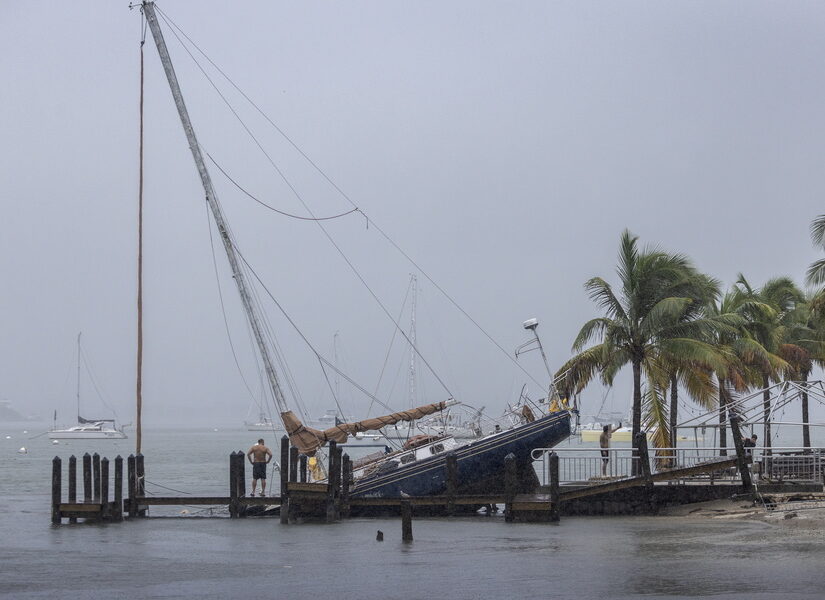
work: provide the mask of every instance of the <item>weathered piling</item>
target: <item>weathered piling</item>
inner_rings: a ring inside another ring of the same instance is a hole
[[[298,467],[299,459],[298,461],[299,453],[297,447],[292,446],[290,449],[289,472],[289,480],[294,482],[298,482]]]
[[[335,522],[340,516],[340,507],[338,503],[340,498],[339,489],[341,478],[341,450],[335,441],[330,441],[329,446],[328,471],[328,481],[326,511],[326,522]]]
[[[127,493],[128,497],[127,504],[127,509],[129,518],[133,518],[137,517],[137,500],[136,502],[137,492],[136,459],[134,455],[130,454],[127,458]]]
[[[455,514],[455,499],[458,482],[458,472],[457,457],[454,451],[450,451],[445,458],[446,482],[446,490],[447,502],[446,511],[449,516]]]
[[[239,489],[238,478],[239,474],[238,461],[238,453],[234,451],[230,453],[229,460],[229,501],[228,508],[230,518],[237,518],[239,515],[239,498],[238,493]]]
[[[730,426],[737,457],[737,467],[740,473],[744,493],[752,493],[753,487],[749,466],[750,458],[746,455],[739,425],[739,420],[734,412],[729,411],[730,419],[729,417]]]
[[[348,454],[343,454],[342,459],[342,480],[340,505],[341,515],[344,518],[349,518],[351,510],[350,499],[350,490],[352,489],[353,481],[353,475],[352,462]]]
[[[59,525],[61,522],[60,506],[62,494],[62,462],[60,458],[55,455],[52,465],[52,496],[51,519],[53,524]]]
[[[92,458],[93,479],[92,498],[94,503],[100,503],[100,457],[98,453],[93,453]]]
[[[307,455],[300,455],[299,460],[299,482],[303,483],[307,482]]]
[[[69,459],[68,468],[68,502],[73,504],[77,502],[77,461],[75,456],[71,455]],[[70,516],[69,523],[76,523],[78,518]]]
[[[551,452],[549,456],[550,494],[550,500],[551,504],[550,513],[550,521],[555,522],[559,521],[560,517],[560,490],[559,467],[559,457],[557,453]]]
[[[144,456],[142,453],[138,453],[135,457],[136,483],[136,490],[137,496],[141,498],[145,497],[145,471]],[[136,508],[137,516],[142,517],[146,516],[146,510],[139,505]]]
[[[517,486],[516,458],[514,454],[510,453],[504,458],[504,480],[505,518],[505,522],[512,522],[514,519],[513,509],[512,505],[516,494]]]
[[[122,487],[123,481],[123,458],[119,455],[115,458],[114,465],[114,501],[113,510],[111,515],[114,520],[119,522],[123,520],[123,491]]]
[[[289,495],[288,491],[289,463],[289,439],[285,434],[281,439],[280,464],[280,493],[281,497],[280,520],[280,524],[287,524],[289,517]]]
[[[402,542],[413,542],[412,519],[412,509],[410,500],[401,500],[400,504],[402,525]]]
[[[103,457],[100,464],[101,466],[100,487],[101,518],[107,518],[109,515],[109,461],[107,457]]]
[[[89,453],[85,453],[82,460],[83,466],[83,475],[84,497],[84,503],[90,503],[92,499],[91,457]]]

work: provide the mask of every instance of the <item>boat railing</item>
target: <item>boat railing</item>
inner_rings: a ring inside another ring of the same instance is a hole
[[[564,485],[590,485],[628,478],[640,471],[633,466],[639,459],[633,455],[633,449],[628,447],[616,448],[538,448],[531,453],[536,471],[542,484],[546,486],[550,482],[549,454],[555,452],[559,457],[559,484]],[[752,454],[751,473],[763,482],[788,481],[823,484],[822,449],[795,447],[756,447],[745,449]],[[707,447],[683,447],[679,448],[649,448],[649,458],[651,473],[656,474],[671,470],[713,465],[713,463],[736,458],[735,448]],[[738,482],[742,479],[736,466],[727,465],[690,475],[679,475],[678,481]]]

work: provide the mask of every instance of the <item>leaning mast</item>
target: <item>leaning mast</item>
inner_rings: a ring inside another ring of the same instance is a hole
[[[144,1],[142,6],[155,42],[185,134],[187,138],[206,196],[206,201],[211,211],[227,255],[233,277],[235,281],[249,322],[262,359],[269,384],[279,411],[284,414],[288,408],[264,338],[259,312],[253,301],[237,252],[232,241],[213,187],[211,178],[204,161],[177,79],[155,11],[154,2]]]

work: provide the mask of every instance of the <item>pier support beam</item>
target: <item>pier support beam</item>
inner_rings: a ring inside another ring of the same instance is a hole
[[[119,522],[123,520],[123,458],[119,455],[115,458],[114,465],[114,509],[112,513],[113,520]]]
[[[550,522],[556,522],[560,520],[560,490],[559,467],[559,455],[552,451],[549,455],[550,492],[550,500],[551,504],[550,517]]]
[[[93,478],[93,486],[92,490],[93,498],[92,498],[94,503],[100,503],[100,457],[98,453],[94,453],[92,456]]]
[[[145,497],[145,471],[144,456],[142,453],[138,453],[135,458],[136,478],[136,488],[137,496],[141,498]],[[137,516],[142,517],[146,516],[146,510],[138,505],[136,508]]]
[[[288,492],[289,462],[290,451],[289,448],[289,438],[285,435],[281,437],[280,460],[280,494],[281,498],[280,519],[280,524],[287,524],[289,517],[289,496]]]
[[[85,453],[82,459],[83,467],[83,471],[84,503],[91,503],[92,499],[92,486],[91,463],[91,457],[89,453]]]
[[[129,518],[133,518],[137,517],[137,503],[136,498],[137,494],[136,471],[136,460],[134,455],[130,454],[127,459],[127,490],[128,498],[127,502],[128,506],[127,508]]]
[[[413,542],[412,519],[412,513],[411,502],[408,500],[402,500],[400,503],[402,526],[402,542]]]
[[[109,461],[107,457],[103,457],[101,461],[100,492],[101,511],[100,515],[102,519],[107,519],[109,516]]]
[[[60,506],[62,494],[62,460],[57,456],[55,456],[52,465],[52,499],[51,516],[52,524],[59,525],[61,522],[61,517]]]
[[[68,502],[73,504],[77,502],[77,458],[72,454],[69,459],[68,468]],[[69,523],[77,523],[77,517],[69,517]]]
[[[351,510],[350,499],[350,493],[353,483],[353,473],[352,462],[348,454],[343,454],[342,459],[342,476],[341,503],[341,516],[344,518],[349,518]]]
[[[239,474],[238,463],[238,453],[234,451],[230,453],[229,460],[229,501],[228,508],[230,518],[239,518],[239,502],[238,493],[239,487],[238,478]]]
[[[308,460],[306,455],[300,455],[299,460],[299,480],[302,484],[307,482],[307,460]]]
[[[328,474],[328,486],[326,508],[326,521],[329,523],[334,522],[340,519],[340,496],[341,474],[342,450],[335,441],[330,441],[329,445]]]

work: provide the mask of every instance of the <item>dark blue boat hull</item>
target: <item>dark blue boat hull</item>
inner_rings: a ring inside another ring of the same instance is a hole
[[[570,414],[565,412],[551,414],[492,436],[471,442],[452,450],[456,454],[458,471],[456,490],[457,494],[501,493],[504,489],[504,458],[511,453],[515,456],[520,481],[528,486],[538,483],[532,465],[531,450],[541,447],[553,447],[570,436]],[[353,497],[381,498],[418,497],[444,494],[446,490],[446,453],[437,455],[389,470],[363,477],[356,482],[351,493]]]

